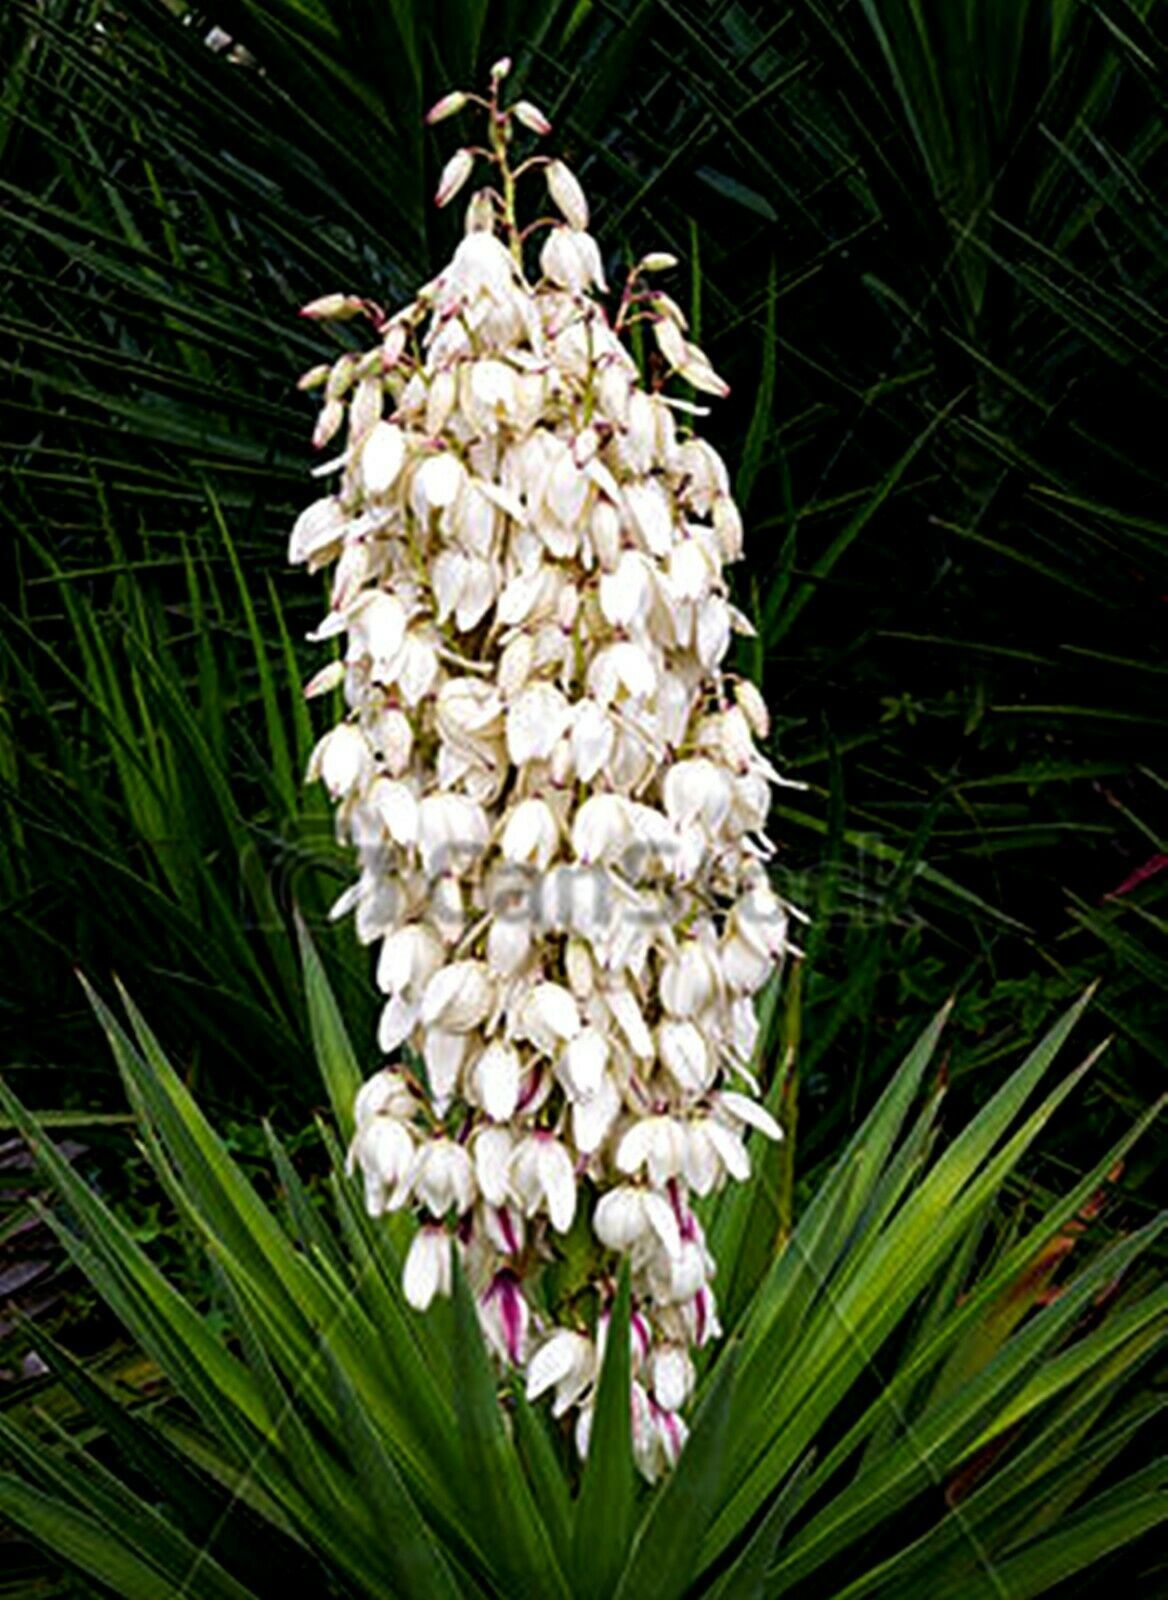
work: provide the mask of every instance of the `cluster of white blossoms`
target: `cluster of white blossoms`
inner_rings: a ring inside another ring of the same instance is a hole
[[[775,772],[754,744],[768,729],[758,690],[722,669],[732,633],[750,628],[728,599],[722,566],[740,556],[742,530],[723,461],[691,428],[700,406],[662,392],[672,374],[700,393],[726,392],[673,301],[653,284],[673,258],[650,254],[631,271],[613,315],[581,185],[563,162],[536,155],[512,165],[512,139],[549,126],[529,101],[501,107],[502,61],[485,96],[451,93],[430,112],[434,122],[473,103],[487,112],[489,146],[458,150],[443,171],[437,199],[446,205],[479,166],[491,176],[469,201],[465,234],[448,266],[393,315],[361,297],[333,295],[304,308],[310,318],[368,316],[378,343],[306,374],[301,387],[324,389],[316,445],[347,431],[339,454],[318,470],[338,485],[299,516],[289,554],[312,572],[333,564],[331,607],[314,639],[344,638],[343,653],[310,682],[309,695],[341,687],[347,714],[316,746],[308,776],[324,781],[361,873],[334,910],[354,913],[360,940],[379,946],[380,1048],[391,1061],[360,1090],[351,1156],[373,1215],[409,1208],[421,1219],[404,1266],[404,1295],[419,1310],[449,1290],[457,1251],[499,1361],[524,1370],[529,1396],[552,1392],[557,1417],[574,1408],[583,1451],[621,1258],[631,1270],[634,1445],[641,1470],[652,1479],[678,1457],[695,1376],[692,1353],[719,1333],[711,1257],[691,1201],[750,1174],[747,1131],[780,1137],[749,1070],[758,1030],[753,998],[786,949],[787,910],[767,884],[765,823]],[[518,227],[516,183],[539,177],[558,215]],[[656,339],[649,388],[621,337],[638,322]]]

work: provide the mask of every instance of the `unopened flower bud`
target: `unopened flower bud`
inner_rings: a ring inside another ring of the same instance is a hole
[[[456,90],[448,93],[435,102],[426,114],[425,120],[427,124],[434,125],[456,114],[464,108],[468,97],[464,91]]]
[[[345,417],[345,408],[340,400],[329,400],[322,408],[318,415],[313,435],[313,447],[320,450],[331,441],[343,424]]]
[[[570,168],[560,160],[552,160],[546,168],[546,180],[550,196],[572,228],[582,231],[588,230],[589,210],[582,188]]]
[[[339,686],[345,675],[345,666],[343,661],[335,659],[315,674],[304,687],[304,698],[311,699],[326,694]]]
[[[465,234],[492,234],[495,223],[495,208],[491,192],[486,189],[480,189],[473,194],[468,204],[464,224]]]
[[[380,362],[381,369],[388,372],[398,363],[406,347],[409,331],[406,323],[398,321],[391,325],[383,338]]]
[[[299,316],[311,320],[349,320],[365,311],[365,301],[360,297],[338,293],[333,293],[311,301],[300,308]]]
[[[538,135],[543,136],[553,131],[551,123],[539,108],[528,100],[519,100],[510,109],[520,123]]]
[[[331,401],[343,398],[351,386],[358,359],[353,353],[346,353],[339,358],[330,369],[325,391],[327,400]]]
[[[474,158],[469,149],[461,148],[454,153],[443,168],[435,196],[435,204],[439,207],[445,207],[456,195],[463,186],[473,170]]]

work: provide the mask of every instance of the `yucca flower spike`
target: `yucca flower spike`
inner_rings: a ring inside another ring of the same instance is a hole
[[[333,572],[330,609],[313,638],[342,641],[342,656],[312,678],[309,696],[342,687],[346,716],[318,742],[308,769],[335,801],[338,836],[355,850],[360,874],[333,910],[354,913],[359,940],[379,947],[376,981],[386,997],[377,1040],[388,1062],[360,1091],[349,1163],[362,1174],[371,1215],[409,1208],[421,1221],[404,1267],[404,1295],[420,1311],[449,1290],[458,1253],[498,1361],[524,1370],[530,1397],[551,1393],[556,1415],[575,1411],[578,1448],[587,1450],[595,1386],[621,1258],[632,1273],[634,1454],[650,1480],[678,1459],[695,1375],[691,1352],[718,1336],[715,1266],[691,1201],[750,1175],[749,1131],[778,1140],[781,1128],[752,1095],[757,993],[787,952],[790,910],[769,886],[766,822],[776,772],[757,746],[769,723],[759,691],[725,669],[732,636],[751,627],[729,599],[723,568],[742,554],[742,526],[722,459],[693,429],[702,409],[668,391],[669,377],[711,396],[728,390],[653,277],[676,263],[657,251],[634,266],[610,315],[605,265],[579,179],[562,160],[511,155],[516,139],[548,134],[549,120],[527,99],[503,106],[504,60],[483,96],[455,89],[430,110],[432,124],[470,108],[486,113],[487,145],[464,145],[444,165],[435,201],[446,206],[479,174],[453,260],[404,307],[387,315],[357,295],[327,294],[304,309],[310,318],[368,316],[379,341],[302,381],[324,390],[315,443],[344,442],[323,470],[336,488],[302,513],[291,535],[290,560]],[[550,1299],[543,1276],[570,1233],[584,1247],[591,1277],[563,1306]],[[623,340],[633,322],[652,326],[656,380],[647,385]],[[517,205],[531,191],[534,221],[521,227]]]

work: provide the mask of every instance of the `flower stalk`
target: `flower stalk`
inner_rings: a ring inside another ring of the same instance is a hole
[[[500,62],[485,97],[454,90],[430,111],[431,123],[474,109],[487,116],[487,144],[462,147],[444,166],[436,202],[448,205],[485,162],[493,181],[472,193],[454,259],[403,309],[374,316],[359,296],[326,295],[304,311],[313,318],[368,316],[380,341],[303,380],[324,395],[314,439],[322,449],[346,428],[343,449],[321,469],[337,483],[297,519],[289,558],[332,574],[330,610],[312,637],[344,644],[305,692],[342,687],[347,713],[318,743],[308,769],[335,801],[338,836],[355,850],[360,874],[333,910],[355,915],[358,938],[377,949],[376,980],[385,997],[377,1041],[387,1061],[358,1094],[350,1159],[373,1215],[410,1209],[421,1222],[404,1265],[404,1295],[419,1311],[447,1292],[458,1253],[498,1361],[525,1371],[530,1397],[550,1394],[556,1416],[573,1413],[583,1453],[620,1259],[631,1265],[634,1447],[641,1472],[654,1479],[679,1455],[696,1351],[718,1336],[715,1269],[695,1206],[725,1183],[750,1177],[747,1135],[781,1136],[750,1071],[759,1033],[753,998],[788,950],[789,909],[768,885],[766,820],[776,772],[757,747],[769,724],[759,691],[724,665],[733,634],[751,628],[729,599],[723,568],[741,555],[742,529],[723,461],[692,428],[697,408],[671,395],[663,375],[647,387],[620,335],[634,317],[652,324],[663,371],[707,395],[728,392],[655,277],[676,263],[662,252],[648,255],[629,272],[615,315],[583,188],[564,162],[534,154],[512,166],[513,141],[551,131],[538,106],[501,103],[509,62]],[[556,215],[520,227],[520,191],[542,178]]]

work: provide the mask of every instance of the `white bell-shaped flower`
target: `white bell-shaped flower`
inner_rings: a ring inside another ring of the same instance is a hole
[[[545,1209],[555,1231],[563,1234],[571,1227],[577,1205],[577,1189],[573,1160],[567,1148],[550,1134],[540,1132],[531,1135],[517,1146],[511,1157],[509,1169],[509,1188],[527,1217]]]
[[[554,1389],[553,1416],[560,1417],[575,1404],[596,1379],[598,1369],[596,1352],[591,1340],[581,1333],[567,1329],[559,1329],[543,1342],[530,1358],[527,1369],[527,1399],[536,1400],[549,1389]]]
[[[471,1032],[487,1017],[495,998],[495,984],[486,963],[478,960],[464,960],[455,962],[436,971],[426,984],[422,997],[421,1020],[424,1026],[459,1034]]]
[[[479,1056],[470,1071],[470,1088],[476,1101],[494,1122],[507,1123],[515,1112],[520,1092],[521,1065],[517,1050],[495,1039]]]
[[[639,1246],[647,1246],[652,1250],[659,1248],[669,1259],[678,1256],[681,1250],[681,1237],[676,1215],[668,1199],[654,1190],[623,1184],[609,1190],[601,1196],[593,1215],[593,1229],[598,1239],[610,1249],[626,1253]]]
[[[436,1296],[450,1296],[453,1272],[452,1254],[453,1242],[445,1228],[434,1226],[422,1226],[414,1237],[407,1255],[403,1271],[403,1293],[408,1303],[418,1311],[426,1311]]]
[[[371,1216],[401,1209],[409,1198],[415,1158],[415,1142],[406,1124],[393,1115],[379,1114],[367,1119],[359,1129],[351,1147],[349,1164],[360,1168],[364,1179],[366,1208]]]
[[[363,733],[351,723],[341,723],[322,738],[315,748],[310,759],[308,771],[309,779],[321,777],[332,799],[339,800],[361,789],[373,774],[372,752]]]
[[[413,1169],[412,1188],[418,1199],[434,1217],[441,1217],[452,1211],[460,1215],[470,1209],[475,1197],[475,1183],[471,1160],[465,1148],[448,1139],[435,1139],[423,1145],[419,1152]]]

